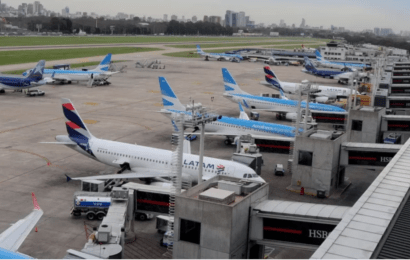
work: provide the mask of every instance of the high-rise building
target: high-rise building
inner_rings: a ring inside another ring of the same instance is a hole
[[[163,15],[163,19],[166,23],[168,20],[168,15],[166,14]]]
[[[237,26],[240,27],[245,27],[246,25],[245,14],[246,13],[242,11],[238,13],[238,19]]]
[[[249,26],[248,25],[250,21],[250,16],[245,16],[245,26]]]
[[[185,17],[183,15],[181,21],[184,22],[185,22]]]
[[[232,28],[232,15],[234,12],[230,10],[227,10],[225,16],[225,25],[227,26],[231,26]]]
[[[395,33],[393,31],[391,28],[381,28],[380,31],[380,36],[387,36]]]
[[[39,12],[39,8],[40,2],[39,1],[35,1],[34,4],[34,8],[33,12],[34,14],[38,14]]]
[[[380,28],[376,28],[378,27],[374,28],[374,34],[378,36],[380,35]]]
[[[172,15],[171,18],[172,21],[177,21],[178,17],[176,15]]]
[[[195,22],[193,23],[197,22],[197,16],[193,16],[192,18],[192,22]]]
[[[300,25],[300,28],[305,28],[305,20],[306,19],[302,18],[302,21]]]
[[[285,23],[283,19],[281,19],[279,25],[279,27],[284,27]]]
[[[27,10],[27,14],[31,14],[30,15],[34,14],[34,5],[30,3],[31,4],[28,4]]]
[[[209,22],[213,23],[217,23],[221,24],[222,18],[219,16],[210,16],[208,19]]]
[[[203,19],[203,22],[209,22],[209,19],[207,15],[205,15]]]
[[[22,5],[23,11],[26,16],[27,13],[27,7],[28,7],[27,3],[22,3]]]
[[[234,27],[238,27],[238,18],[239,14],[235,12],[233,12],[232,15],[231,26]]]

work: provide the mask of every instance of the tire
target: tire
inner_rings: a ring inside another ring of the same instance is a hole
[[[140,221],[144,221],[147,220],[147,216],[145,214],[139,213],[136,215],[136,220]]]
[[[72,81],[69,81],[66,83],[71,84],[72,84]]]
[[[163,239],[161,238],[160,242],[160,246],[163,247],[165,247],[163,243]]]
[[[81,216],[81,212],[79,211],[73,211],[73,216],[77,216],[75,217]]]
[[[104,216],[105,218],[105,213],[100,212],[100,213],[97,214],[97,219],[99,220],[103,220]]]
[[[227,138],[224,142],[225,146],[226,144],[227,146],[232,144],[232,141],[228,139]]]
[[[94,212],[89,212],[89,214],[88,212],[86,216],[88,220],[95,220],[96,218],[96,216]]]

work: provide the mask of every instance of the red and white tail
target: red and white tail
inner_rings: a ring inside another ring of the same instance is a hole
[[[35,211],[36,210],[41,210],[41,209],[37,201],[37,199],[34,193],[32,193],[32,199]]]

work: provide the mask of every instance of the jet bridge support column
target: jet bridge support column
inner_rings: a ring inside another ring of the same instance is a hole
[[[199,166],[198,179],[198,183],[199,185],[202,181],[203,171],[203,163],[204,147],[204,143],[205,135],[204,131],[205,127],[205,125],[202,121],[201,128],[200,145],[200,149]]]

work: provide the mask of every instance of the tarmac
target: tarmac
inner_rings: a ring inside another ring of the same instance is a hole
[[[72,102],[94,136],[105,139],[165,149],[175,149],[170,141],[173,128],[169,119],[157,112],[162,108],[162,104],[158,81],[158,76],[165,76],[182,103],[199,102],[222,115],[239,117],[238,105],[227,101],[222,95],[224,89],[221,68],[227,67],[243,90],[256,95],[263,93],[275,93],[275,91],[259,84],[264,79],[263,64],[248,62],[235,63],[229,62],[208,61],[198,58],[175,58],[162,56],[162,51],[120,55],[114,55],[113,59],[130,61],[118,64],[128,66],[125,73],[116,74],[110,79],[111,85],[89,88],[85,83],[66,85],[47,85],[39,88],[47,93],[43,97],[31,97],[9,91],[0,95],[0,150],[0,219],[0,234],[13,223],[29,214],[32,209],[31,192],[35,193],[44,214],[37,226],[38,232],[32,231],[18,251],[36,258],[63,258],[68,249],[81,250],[86,242],[84,223],[86,217],[74,218],[69,214],[73,204],[73,193],[80,188],[80,182],[66,182],[65,173],[71,177],[90,176],[97,174],[112,174],[116,169],[90,159],[62,145],[44,144],[39,142],[53,142],[56,135],[67,135],[61,107],[61,98],[69,98]],[[270,199],[293,200],[309,202],[351,206],[377,176],[378,172],[363,170],[347,169],[346,175],[353,184],[338,198],[321,199],[309,196],[304,196],[285,190],[290,183],[290,176],[279,177],[272,174],[276,163],[287,165],[288,155],[263,153],[264,164],[261,176],[270,184]],[[162,236],[156,232],[154,219],[143,222],[136,221],[135,230],[137,237],[126,256],[137,258],[164,258],[164,249],[158,245]],[[301,72],[302,67],[272,66],[281,81],[298,82],[307,79],[314,83],[332,86],[339,86],[335,80],[319,78]],[[205,156],[230,160],[235,147],[223,145],[224,137],[206,137],[205,148]],[[146,59],[159,59],[167,68],[161,69],[135,68],[135,62]],[[277,249],[271,257],[288,258],[310,257],[311,251],[298,256],[290,249]],[[274,113],[260,112],[260,121],[275,122],[276,118]],[[193,154],[199,152],[199,140],[191,142]],[[278,121],[278,123],[292,124],[290,122]],[[172,49],[179,52],[184,49]]]

